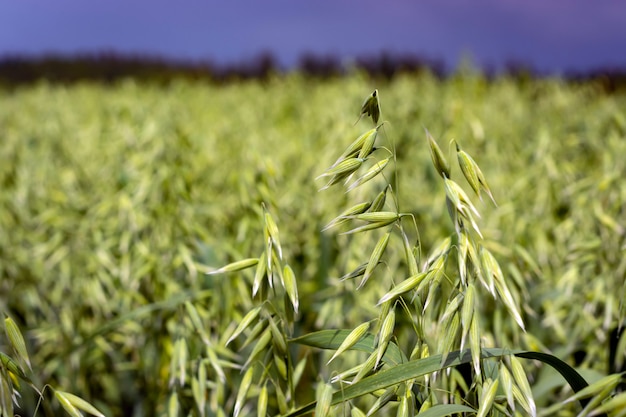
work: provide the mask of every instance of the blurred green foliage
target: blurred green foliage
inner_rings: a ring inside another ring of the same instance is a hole
[[[40,84],[0,93],[0,309],[17,321],[24,332],[37,386],[49,383],[87,399],[107,415],[158,415],[167,413],[178,380],[184,394],[186,378],[171,362],[184,339],[189,360],[186,372],[198,372],[194,361],[209,343],[226,373],[224,382],[210,386],[209,409],[232,409],[242,376],[236,366],[247,358],[226,341],[254,303],[250,291],[253,273],[207,276],[204,271],[259,254],[263,250],[262,201],[271,209],[280,230],[284,255],[298,278],[301,305],[295,335],[328,328],[352,328],[376,316],[374,306],[390,284],[382,279],[357,294],[335,286],[336,280],[362,263],[377,242],[319,230],[361,195],[317,192],[323,183],[313,181],[364,128],[354,125],[365,92],[378,88],[385,95],[382,108],[385,132],[396,141],[399,204],[416,216],[424,256],[455,229],[447,218],[444,194],[432,165],[423,128],[427,127],[453,161],[455,138],[480,166],[500,207],[478,201],[485,244],[497,257],[522,302],[526,333],[518,329],[500,304],[477,305],[485,328],[490,329],[485,345],[506,348],[523,348],[553,352],[593,380],[624,369],[624,351],[615,352],[625,312],[626,240],[626,94],[607,95],[593,83],[567,84],[557,79],[530,80],[488,79],[466,70],[444,81],[425,73],[418,76],[402,76],[378,86],[359,74],[337,80],[313,81],[298,75],[217,86],[184,80],[161,86],[126,81],[107,87],[87,83],[67,86]],[[550,373],[535,371],[537,405],[565,398]],[[197,309],[206,333],[200,336],[189,317],[186,300]],[[400,249],[385,260],[389,272],[404,261]],[[24,416],[32,412],[38,398],[24,391]],[[327,370],[308,370],[301,384],[313,384]],[[221,373],[214,367],[207,380],[219,381]],[[315,396],[302,390],[303,402]],[[43,411],[54,416],[54,404]]]

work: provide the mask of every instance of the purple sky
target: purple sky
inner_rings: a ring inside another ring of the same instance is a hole
[[[234,63],[252,58],[263,51],[271,51],[284,66],[294,64],[303,53],[332,54],[342,58],[376,55],[383,50],[441,60],[452,68],[462,56],[470,55],[477,65],[499,68],[509,61],[522,62],[542,72],[580,71],[609,67],[626,69],[626,0],[358,0],[250,0],[228,1],[191,0],[175,2],[168,0],[8,0],[0,4],[0,56],[15,53],[37,54],[112,51],[153,54],[178,59],[210,60],[217,63]]]

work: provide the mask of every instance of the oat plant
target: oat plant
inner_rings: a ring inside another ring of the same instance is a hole
[[[346,222],[349,226],[345,234],[382,232],[369,256],[361,266],[345,276],[360,281],[353,291],[361,291],[370,279],[388,280],[377,288],[388,288],[378,299],[379,312],[369,348],[369,356],[363,363],[347,372],[341,372],[329,381],[348,388],[341,388],[336,395],[336,405],[352,398],[345,392],[360,386],[359,396],[382,389],[386,391],[365,411],[369,414],[391,404],[397,406],[399,415],[412,415],[436,406],[450,412],[473,411],[485,415],[493,409],[500,373],[516,376],[508,380],[516,395],[509,398],[508,408],[521,407],[531,415],[537,415],[528,382],[515,357],[507,357],[495,364],[483,364],[483,356],[479,305],[483,297],[489,296],[504,304],[519,327],[524,328],[518,301],[513,297],[495,257],[482,243],[482,237],[477,220],[480,214],[462,187],[451,179],[451,165],[432,135],[426,130],[426,141],[431,153],[434,168],[441,178],[447,207],[454,230],[453,235],[434,245],[428,255],[423,254],[423,243],[409,235],[419,236],[418,226],[412,213],[401,211],[398,198],[399,186],[386,178],[399,178],[384,171],[388,164],[396,161],[394,144],[376,146],[380,131],[384,131],[384,124],[378,124],[380,115],[379,93],[375,90],[365,101],[361,109],[361,116],[370,116],[375,127],[361,135],[344,150],[334,164],[320,176],[330,178],[322,190],[343,182],[348,193],[376,177],[381,177],[379,193],[374,190],[372,200],[357,203],[332,220],[326,228],[336,227]],[[463,176],[478,196],[483,192],[496,202],[481,170],[474,160],[457,145],[457,157]],[[371,383],[383,370],[390,376],[405,370],[404,364],[434,358],[439,367],[409,378],[401,378],[394,383],[383,387]],[[366,336],[365,323],[345,334],[339,346],[312,341],[311,335],[299,338],[297,342],[338,349],[333,357],[352,347]],[[376,273],[383,267],[386,249],[400,247],[404,256],[402,268],[388,275]],[[408,348],[393,365],[383,360],[391,344]],[[464,374],[455,369],[449,369],[453,352],[454,358],[469,361],[471,366]],[[411,333],[395,331],[399,322],[410,323]],[[389,245],[392,238],[400,242],[396,245]]]
[[[0,417],[14,417],[19,409],[21,393],[24,385],[28,385],[40,397],[40,405],[45,399],[44,394],[46,388],[54,393],[54,397],[66,412],[73,417],[81,417],[83,412],[100,417],[104,417],[104,414],[82,398],[71,393],[60,390],[47,385],[40,390],[29,375],[32,374],[33,368],[27,349],[25,340],[16,322],[10,317],[6,317],[4,321],[4,328],[12,356],[0,350]]]
[[[241,377],[235,401],[231,405],[232,415],[286,415],[292,417],[313,412],[319,417],[339,415],[365,416],[395,414],[402,417],[418,415],[438,416],[466,414],[481,416],[540,415],[531,390],[532,379],[521,359],[538,360],[558,370],[576,394],[567,401],[578,401],[588,415],[600,415],[619,406],[623,398],[611,396],[622,376],[614,375],[597,386],[589,384],[572,368],[549,353],[524,351],[512,345],[497,346],[502,342],[490,326],[488,306],[501,305],[509,314],[503,320],[525,332],[521,289],[508,279],[480,229],[480,212],[465,186],[482,202],[484,195],[496,207],[496,199],[479,165],[456,139],[449,143],[461,172],[454,175],[450,159],[427,129],[424,133],[426,140],[412,144],[429,148],[433,167],[438,174],[451,224],[451,234],[439,242],[422,242],[415,214],[400,209],[400,181],[393,171],[398,169],[396,147],[387,135],[377,90],[362,103],[359,119],[371,119],[374,125],[350,142],[328,168],[316,178],[325,181],[319,192],[341,187],[355,200],[323,228],[323,233],[343,234],[348,245],[341,250],[356,252],[362,260],[333,283],[338,294],[353,294],[364,303],[375,299],[374,304],[362,307],[376,313],[368,320],[350,328],[326,329],[296,336],[299,300],[295,274],[283,256],[278,228],[267,208],[263,206],[263,251],[256,257],[235,262],[210,273],[235,273],[252,268],[251,307],[228,336],[227,345],[240,339],[239,351],[247,354],[239,366]],[[321,362],[312,354],[299,355],[301,345],[333,352]],[[314,396],[302,391],[316,386]],[[407,186],[402,193],[417,193]],[[302,403],[313,396],[313,401]]]

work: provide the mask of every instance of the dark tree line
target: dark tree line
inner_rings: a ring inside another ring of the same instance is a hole
[[[271,53],[263,53],[249,60],[235,64],[219,65],[209,61],[184,61],[170,60],[150,55],[128,55],[111,52],[94,54],[34,56],[15,55],[0,57],[0,86],[10,88],[43,80],[55,83],[72,83],[80,81],[88,81],[110,83],[129,78],[158,83],[167,83],[173,79],[205,80],[210,82],[219,83],[248,79],[267,79],[274,75],[286,72]],[[375,78],[390,79],[399,74],[416,73],[427,71],[440,77],[446,77],[446,67],[441,61],[431,60],[412,55],[392,54],[384,52],[378,55],[357,58],[349,62],[342,61],[334,55],[318,55],[309,53],[302,55],[294,70],[298,71],[306,76],[323,79],[343,76],[357,69]],[[626,89],[626,69],[617,70],[601,70],[588,73],[568,74],[566,78],[575,81],[595,80],[608,92]],[[511,64],[504,72],[520,79],[525,79],[539,75],[523,65]]]
[[[203,79],[215,82],[223,82],[245,79],[266,79],[275,74],[286,72],[271,53],[263,53],[247,61],[225,65],[218,65],[208,61],[184,61],[168,60],[154,56],[132,55],[125,55],[108,52],[106,53],[65,56],[57,55],[34,57],[17,55],[0,58],[0,84],[9,85],[19,85],[43,79],[53,82],[69,83],[84,80],[111,82],[125,78],[134,78],[150,81],[163,82],[176,78]],[[343,62],[333,55],[316,55],[308,53],[303,55],[294,69],[308,76],[319,78],[338,77],[344,75],[352,69],[357,68],[374,77],[383,77],[389,79],[399,73],[416,72],[428,69],[438,75],[444,75],[443,64],[414,57],[383,54],[378,56],[358,58],[352,62]]]

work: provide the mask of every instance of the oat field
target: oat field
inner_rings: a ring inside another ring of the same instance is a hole
[[[626,306],[626,92],[605,93],[598,84],[546,79],[486,78],[469,70],[442,80],[426,73],[377,82],[358,74],[320,82],[293,73],[273,79],[214,85],[179,80],[161,87],[129,80],[109,86],[95,84],[53,85],[44,82],[0,93],[0,305],[4,326],[0,333],[0,416],[104,415],[109,416],[296,416],[314,412],[316,416],[626,416],[626,334],[623,330]]]

